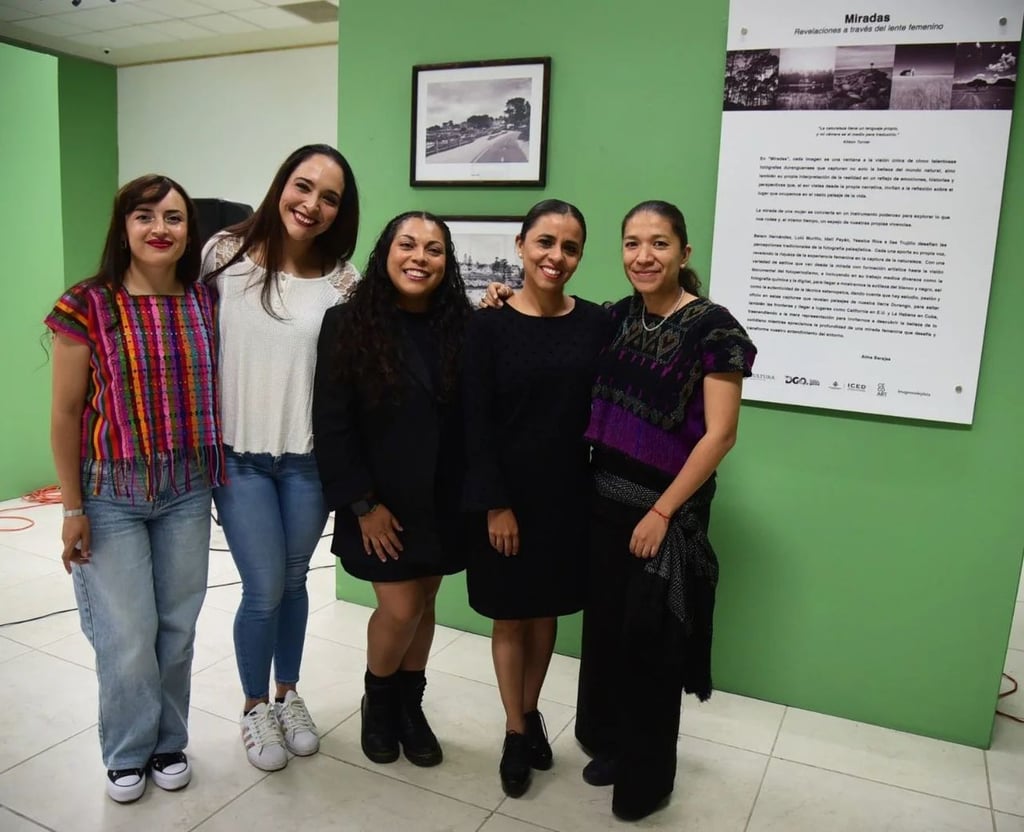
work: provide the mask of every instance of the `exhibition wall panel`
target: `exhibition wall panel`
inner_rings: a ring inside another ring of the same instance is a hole
[[[1024,259],[1024,240],[1009,231],[1024,210],[1024,139],[1018,122],[1012,135],[974,424],[970,428],[760,404],[744,404],[738,446],[722,466],[711,531],[722,565],[716,624],[715,677],[720,689],[978,746],[988,745],[1024,546],[1024,432],[1024,386],[1019,382],[1024,333],[1017,320],[1024,292],[1013,265]],[[714,300],[714,275],[709,275],[728,16],[726,0],[704,4],[600,5],[527,0],[482,14],[479,2],[453,0],[428,12],[411,0],[397,0],[384,17],[370,0],[352,0],[341,7],[339,55],[339,141],[355,167],[365,199],[360,251],[364,256],[386,218],[415,207],[443,214],[521,214],[538,199],[551,196],[576,202],[587,216],[590,238],[571,290],[594,301],[619,298],[628,288],[620,266],[619,223],[626,209],[646,197],[676,201],[687,215],[696,266]],[[537,56],[553,58],[546,188],[410,188],[409,183],[411,67],[416,64]],[[486,633],[490,625],[467,608],[463,579],[446,579],[438,612],[441,622]],[[558,648],[571,654],[578,649],[579,619],[563,621]],[[369,588],[339,573],[340,596],[370,603]]]

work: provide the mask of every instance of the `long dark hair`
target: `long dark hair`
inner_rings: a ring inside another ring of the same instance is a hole
[[[311,144],[299,148],[289,155],[278,169],[263,200],[252,216],[225,230],[228,234],[241,238],[241,245],[229,261],[206,277],[210,282],[254,248],[260,249],[265,274],[261,288],[261,303],[266,312],[275,317],[281,317],[273,311],[271,300],[283,259],[283,243],[286,232],[281,219],[279,204],[288,180],[299,165],[313,156],[322,155],[331,159],[342,169],[344,182],[337,215],[333,223],[322,233],[313,239],[313,247],[320,257],[322,269],[331,269],[339,261],[348,261],[356,248],[359,220],[359,200],[356,180],[350,164],[338,150],[328,144]]]
[[[97,272],[82,282],[94,285],[107,287],[115,291],[123,286],[126,272],[130,266],[132,255],[127,241],[126,226],[127,217],[141,205],[158,203],[172,191],[178,192],[186,206],[187,239],[185,251],[175,266],[175,275],[179,283],[186,287],[195,283],[200,276],[201,257],[197,216],[194,204],[184,188],[175,181],[166,176],[157,174],[147,174],[130,181],[119,189],[114,198],[111,217],[99,266]]]
[[[677,206],[669,202],[658,200],[649,200],[640,203],[632,208],[625,216],[622,222],[620,234],[624,236],[626,223],[638,213],[653,213],[665,219],[669,222],[683,249],[688,245],[688,239],[686,225],[684,216]],[[678,280],[681,288],[693,295],[699,295],[701,283],[695,271],[687,265],[683,265],[680,269]]]
[[[533,205],[524,217],[519,235],[520,240],[524,240],[528,232],[541,217],[551,214],[564,215],[570,216],[577,220],[581,227],[582,233],[582,243],[586,243],[587,229],[586,222],[582,213],[575,205],[559,199],[547,199]]]
[[[337,376],[343,380],[358,383],[366,392],[371,403],[378,403],[389,397],[394,401],[399,389],[399,375],[404,360],[401,315],[398,305],[399,295],[387,272],[388,255],[400,227],[409,219],[418,218],[435,224],[442,230],[445,253],[445,268],[442,280],[429,298],[430,325],[438,337],[441,355],[441,400],[450,400],[457,386],[465,327],[472,310],[468,300],[448,227],[441,219],[424,211],[411,211],[400,214],[389,221],[378,238],[368,259],[363,276],[346,304],[345,323],[340,329],[336,355]]]

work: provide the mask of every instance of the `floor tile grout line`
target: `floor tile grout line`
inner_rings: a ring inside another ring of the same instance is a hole
[[[707,738],[709,737],[680,732],[679,741],[688,740],[697,740],[710,743],[727,748],[760,756],[771,758],[771,754],[767,751],[741,746],[733,743]]]
[[[750,808],[744,828],[744,832],[748,830],[751,822],[766,779],[770,765],[775,758],[774,754],[789,708],[784,706],[783,711],[770,748],[767,757],[768,758],[756,792]]]
[[[33,825],[49,832],[58,832],[51,827],[39,821],[24,813],[2,803],[0,803],[0,808],[1,808],[20,818],[29,822]]]
[[[782,714],[770,749],[768,753],[770,757],[774,757],[776,747],[785,721],[788,715],[789,710],[789,706],[784,706]]]
[[[430,660],[436,659],[436,657],[443,653],[464,636],[467,633],[463,630],[460,634],[443,646],[435,653],[430,653],[428,660],[428,665]]]
[[[186,832],[192,832],[213,819],[214,817],[239,800],[255,788],[267,780],[271,776],[272,772],[266,772],[249,786],[245,788],[237,795],[219,807],[215,808],[208,814],[194,825],[187,827]]]
[[[989,767],[987,749],[983,753],[985,767],[987,791],[988,791],[989,803],[993,832],[998,832],[995,815],[994,802],[992,795],[991,777]]]
[[[745,832],[749,829],[757,804],[760,798],[767,775],[774,758],[769,754],[766,758],[764,769],[762,774],[743,828]]]
[[[18,546],[5,542],[0,537],[0,547],[7,548],[20,554],[28,555],[55,563],[58,574],[61,570],[59,556],[55,562],[53,554],[46,554],[22,548]]]
[[[463,799],[405,779],[381,770],[381,764],[373,764],[374,769],[360,763],[338,757],[328,751],[322,749],[318,753],[336,762],[359,770],[364,772],[382,777],[392,782],[398,783],[478,810],[492,813],[497,811],[497,807],[493,808],[473,803]],[[498,804],[500,806],[503,801]]]
[[[999,814],[1003,814],[1011,816],[1017,818],[1024,818],[1024,813],[1019,813],[1001,809],[997,810],[993,809],[993,812],[998,812]]]
[[[77,737],[86,732],[96,728],[97,722],[94,721],[87,726],[66,736],[43,749],[25,758],[20,760],[12,765],[0,770],[0,778],[13,770],[26,763],[68,741]]]
[[[559,832],[561,831],[553,827],[546,826],[535,821],[526,821],[511,815],[496,810],[493,814],[537,829],[544,830],[544,832]]]
[[[887,781],[872,778],[837,769],[782,757],[772,756],[771,760],[797,765],[802,767],[850,777],[865,782],[886,786],[911,793],[959,804],[965,806],[983,810],[991,810],[991,807],[981,803],[977,803],[901,785]]]

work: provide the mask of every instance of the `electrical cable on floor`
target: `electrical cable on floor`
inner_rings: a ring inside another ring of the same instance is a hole
[[[1018,683],[1014,677],[1004,672],[1002,676],[1010,681],[1013,686],[1010,690],[1004,692],[1000,692],[998,699],[1002,699],[1016,693],[1019,687]],[[1008,713],[1001,711],[997,708],[996,715],[1004,717],[1020,724],[1024,724],[1024,719]]]
[[[14,528],[0,528],[0,532],[9,532],[22,531],[33,527],[36,523],[29,518],[11,514],[7,512],[37,508],[62,502],[59,485],[52,485],[31,492],[23,496],[24,500],[35,505],[0,509],[0,522],[11,520],[24,521],[27,525]],[[1,628],[42,620],[53,616],[78,611],[77,607],[50,612],[37,616],[20,620],[0,623]],[[1012,695],[1018,691],[1019,685],[1015,678],[1004,672],[1001,676],[1011,682],[1012,689],[999,693],[998,700]],[[997,709],[995,714],[1024,725],[1024,719]],[[227,587],[241,584],[241,580],[209,585],[207,589]],[[334,567],[333,564],[308,568],[309,572]],[[230,552],[230,548],[210,547],[210,552]],[[220,528],[221,524],[215,512],[211,511],[211,520]],[[323,534],[320,539],[331,538],[331,534]]]
[[[51,617],[72,612],[76,612],[78,607],[70,608],[53,611],[29,618],[6,622],[0,622],[0,628],[4,628],[45,619]],[[207,590],[238,585],[242,584],[241,580],[222,583],[207,585]],[[311,567],[307,570],[309,572],[334,568],[334,564],[328,564]],[[217,551],[212,548],[211,551]]]
[[[15,519],[26,521],[28,525],[10,529],[0,528],[0,532],[9,531],[23,531],[36,525],[32,519],[5,514],[10,511],[18,511],[61,503],[61,495],[59,486],[52,485],[25,494],[22,499],[37,505],[15,507],[0,510],[0,521],[7,519]],[[0,628],[38,621],[57,615],[76,612],[78,607],[53,611],[25,619],[6,622],[0,622]],[[218,584],[208,585],[206,590],[231,586],[240,585],[242,581],[238,580]],[[309,567],[307,573],[327,568],[334,569],[334,564]],[[210,546],[210,552],[230,552],[230,549]],[[213,511],[210,518],[217,526],[221,526],[219,519]],[[322,534],[319,539],[330,538],[332,534]]]
[[[22,499],[34,505],[17,506],[4,509],[0,509],[0,522],[18,521],[24,524],[14,527],[0,527],[0,532],[16,532],[28,530],[36,525],[32,518],[11,513],[39,508],[48,505],[59,504],[61,500],[61,493],[58,485],[50,485],[25,494]]]

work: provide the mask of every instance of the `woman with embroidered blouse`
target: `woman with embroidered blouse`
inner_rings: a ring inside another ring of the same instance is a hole
[[[73,579],[82,629],[95,650],[99,697],[99,730],[108,796],[122,804],[140,798],[150,777],[162,789],[177,790],[189,784],[193,772],[184,751],[188,741],[188,710],[195,625],[205,595],[209,549],[211,488],[225,481],[218,414],[213,293],[199,279],[198,228],[193,204],[182,187],[167,177],[149,174],[126,184],[117,194],[98,273],[65,292],[44,322],[54,332],[51,440],[64,508],[62,560]]]
[[[234,622],[235,653],[244,695],[241,722],[242,742],[250,764],[267,772],[285,767],[289,752],[303,757],[319,751],[319,733],[297,688],[308,614],[307,571],[328,516],[314,459],[311,414],[317,341],[324,313],[347,298],[359,277],[348,261],[355,249],[359,217],[358,189],[350,165],[337,150],[327,145],[310,145],[297,149],[282,163],[255,215],[211,238],[204,251],[203,273],[219,292],[221,407],[229,484],[213,493],[219,518],[242,581],[242,597]],[[269,699],[271,667],[275,683],[274,700]]]
[[[599,357],[589,429],[596,496],[592,514],[589,594],[584,614],[576,737],[593,758],[582,774],[591,785],[614,785],[612,811],[623,820],[638,820],[665,804],[673,788],[682,691],[707,699],[711,692],[710,660],[713,604],[719,566],[707,536],[716,467],[736,442],[742,378],[750,375],[756,349],[729,311],[698,295],[699,281],[687,264],[691,253],[683,214],[669,202],[649,201],[632,208],[622,223],[623,266],[635,293],[611,307],[617,333]]]

